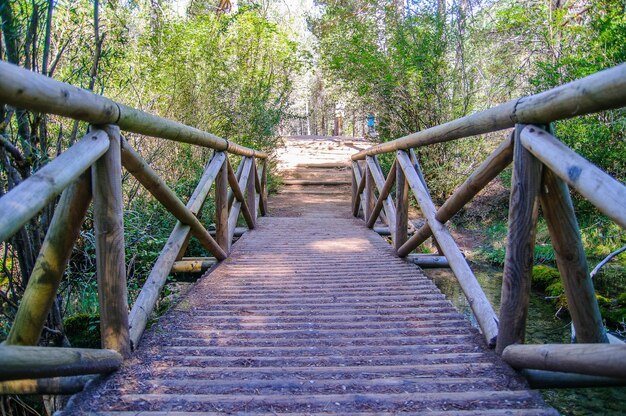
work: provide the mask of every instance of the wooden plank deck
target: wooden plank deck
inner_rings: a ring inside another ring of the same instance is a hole
[[[228,258],[195,285],[189,295],[147,332],[137,354],[117,373],[74,398],[64,414],[177,415],[200,412],[206,414],[383,414],[522,415],[551,415],[557,412],[545,406],[539,394],[528,389],[524,381],[486,347],[478,331],[461,316],[428,278],[415,266],[395,257],[389,244],[358,220],[349,217],[349,201],[324,196],[316,207],[308,206],[303,212],[276,210],[290,216],[261,218],[256,229],[244,235]],[[345,212],[334,209],[345,204]]]

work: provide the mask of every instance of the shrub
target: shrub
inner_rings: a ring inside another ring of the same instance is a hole
[[[64,324],[67,337],[73,347],[90,348],[100,348],[101,344],[100,321],[99,315],[95,314],[78,314],[65,319]]]

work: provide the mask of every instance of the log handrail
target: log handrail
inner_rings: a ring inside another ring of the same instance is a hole
[[[492,132],[514,127],[517,124],[529,124],[546,125],[555,121],[622,107],[626,105],[626,63],[617,66],[538,94],[516,99],[484,111],[464,117],[384,143],[370,147],[353,155],[351,160],[361,160],[370,156],[429,145]]]
[[[89,133],[41,169],[0,198],[0,242],[6,241],[58,195],[62,194],[6,342],[0,348],[0,392],[26,393],[35,391],[41,394],[75,390],[92,378],[83,375],[114,371],[138,344],[168,276],[172,272],[201,272],[228,256],[233,239],[243,232],[236,226],[241,212],[250,230],[255,227],[257,213],[267,214],[267,154],[229,141],[198,129],[119,104],[109,99],[4,62],[0,60],[0,103],[28,110],[68,117],[90,123]],[[88,208],[93,199],[96,234],[96,255],[103,349],[60,349],[36,347]],[[122,166],[138,180],[178,221],[129,313],[125,273],[121,175]],[[120,130],[211,148],[214,152],[194,192],[185,205],[179,198],[121,135]],[[199,219],[200,213],[214,182],[216,197],[216,240]],[[214,257],[186,263],[183,256],[192,233]],[[243,157],[234,174],[229,154]],[[256,158],[262,160],[257,170]],[[184,260],[175,265],[178,256]]]
[[[592,284],[568,186],[574,188],[614,222],[626,229],[626,186],[588,161],[558,140],[547,126],[554,121],[626,106],[626,63],[539,94],[511,101],[499,106],[360,151],[352,156],[353,215],[358,217],[362,211],[366,226],[372,228],[378,222],[390,222],[380,214],[396,182],[395,228],[390,234],[398,256],[419,264],[419,255],[409,254],[430,237],[443,252],[467,298],[487,342],[516,368],[526,369],[535,382],[561,380],[565,383],[622,384],[626,381],[622,365],[616,370],[611,363],[620,361],[626,353],[626,345],[607,347],[608,342]],[[512,162],[513,166],[507,246],[499,318],[495,313],[445,224]],[[538,208],[540,204],[554,245],[556,262],[561,275],[578,341],[591,346],[536,346],[516,345],[523,343],[528,307]],[[433,203],[413,148],[511,128],[515,129],[437,210]],[[407,220],[408,200],[405,194],[407,181],[427,222],[407,240]],[[396,152],[392,167],[382,187],[382,178],[376,178],[380,196],[372,202],[373,188],[367,177],[377,170],[376,155]],[[544,356],[548,350],[558,358],[555,365],[544,365]],[[359,166],[361,160],[366,160],[364,173]],[[588,362],[575,364],[588,357]]]
[[[94,125],[114,124],[119,126],[121,130],[138,134],[197,145],[245,157],[268,158],[266,153],[245,147],[207,132],[132,108],[91,92],[24,69],[0,60],[0,102],[24,109],[67,117]]]

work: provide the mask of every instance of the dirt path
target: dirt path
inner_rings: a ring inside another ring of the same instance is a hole
[[[366,148],[371,144],[361,139],[345,137],[301,136],[284,137],[284,148],[278,151],[276,157],[278,161],[277,168],[283,181],[283,185],[278,193],[269,199],[269,206],[270,216],[279,217],[292,217],[311,216],[335,218],[351,218],[350,211],[350,188],[351,184],[350,161],[350,156],[362,149]]]

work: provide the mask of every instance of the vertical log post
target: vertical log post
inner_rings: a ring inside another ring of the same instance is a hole
[[[261,216],[266,216],[268,208],[267,207],[267,171],[269,166],[266,158],[262,160],[261,181],[261,191],[260,198],[261,202],[260,205],[261,213],[260,211]]]
[[[94,204],[94,225],[96,237],[96,259],[102,342],[102,348],[116,350],[124,357],[129,357],[131,349],[129,338],[128,309],[128,302],[124,250],[123,205],[121,182],[121,143],[119,127],[112,125],[107,125],[104,129],[109,136],[110,146],[108,150],[92,167],[92,184]]]
[[[409,187],[404,173],[400,164],[396,162],[396,221],[394,241],[394,247],[396,251],[407,241],[408,237],[407,227],[408,223],[409,195]]]
[[[230,245],[228,227],[228,160],[224,160],[224,161],[216,178],[215,187],[215,205],[216,211],[215,215],[216,227],[216,241],[224,251],[228,253],[230,250]]]
[[[542,164],[527,150],[522,146],[518,136],[525,125],[517,124],[514,140],[513,169],[509,211],[507,244],[501,294],[500,321],[496,352],[500,355],[508,345],[524,342],[526,321],[530,294],[537,218],[538,214],[538,199],[541,180]]]
[[[355,178],[357,186],[354,192],[354,198],[352,206],[353,210],[353,216],[358,217],[360,212],[364,210],[364,206],[362,196],[365,186],[365,178],[362,173],[358,162],[353,160],[352,164],[353,170],[353,174]],[[364,220],[367,221],[367,217],[366,219],[364,215]]]
[[[256,223],[257,213],[256,196],[256,192],[255,179],[257,176],[256,165],[254,157],[251,157],[250,170],[250,175],[247,183],[246,200],[250,212],[250,216],[253,224],[253,226],[249,228],[253,228]]]
[[[367,223],[372,213],[375,205],[374,186],[374,180],[368,164],[365,164],[365,173],[364,171],[365,179],[365,187],[363,195],[363,201],[364,219]]]
[[[355,202],[358,194],[357,193],[359,182],[356,177],[356,174],[354,170],[354,167],[352,167],[351,172],[351,207],[355,207]],[[352,162],[353,165],[356,162]]]
[[[581,343],[607,343],[608,339],[606,334],[588,267],[582,241],[568,187],[564,182],[548,169],[544,167],[542,192],[540,198],[544,217],[547,223],[556,256],[556,260],[561,276],[567,297],[568,307],[576,332],[577,341]]]

